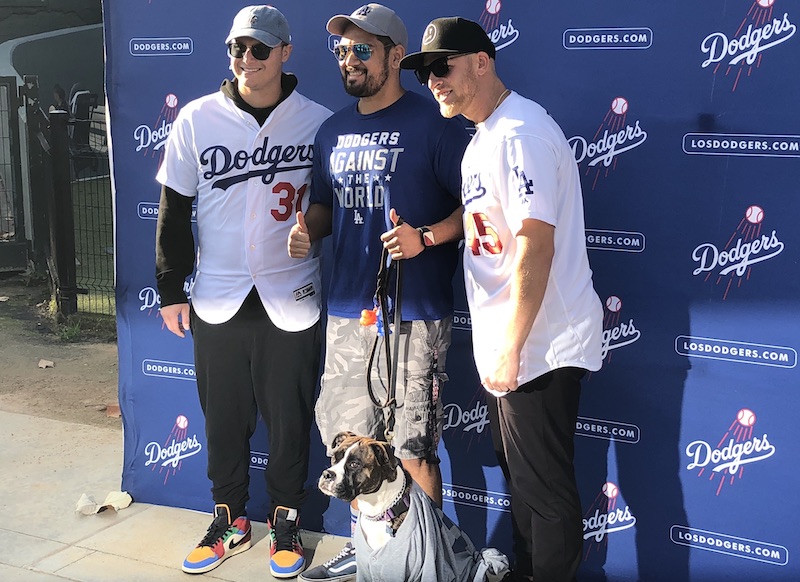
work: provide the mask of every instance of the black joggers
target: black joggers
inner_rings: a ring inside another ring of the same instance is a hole
[[[560,368],[521,385],[518,390],[500,398],[487,397],[495,402],[489,404],[493,443],[500,463],[510,487],[516,574],[533,577],[537,582],[573,582],[580,562],[582,547],[582,511],[574,473],[574,437],[580,393],[580,382],[586,371],[579,368]]]
[[[304,486],[307,476],[314,395],[319,375],[320,341],[320,322],[301,332],[287,332],[276,327],[268,317],[254,288],[234,317],[225,323],[212,325],[204,322],[192,311],[191,327],[194,343],[195,365],[200,403],[205,416],[208,460],[208,476],[212,483],[212,494],[215,504],[228,504],[233,517],[244,514],[249,494],[250,438],[256,429],[259,411],[264,420],[269,438],[269,459],[265,472],[267,492],[273,504],[298,509],[305,496]]]

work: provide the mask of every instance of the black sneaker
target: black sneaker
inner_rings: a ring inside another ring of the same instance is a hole
[[[313,568],[301,574],[298,579],[303,582],[327,581],[342,582],[349,582],[355,580],[356,576],[356,560],[355,551],[351,542],[347,542],[343,548],[337,555],[321,565]]]
[[[183,562],[182,569],[185,573],[196,574],[205,573],[217,567],[227,558],[250,548],[251,544],[251,528],[249,519],[242,515],[231,522],[230,511],[227,505],[216,505],[214,511],[215,517],[208,529],[205,536],[194,550],[190,552]]]
[[[297,509],[278,506],[274,511],[272,519],[267,522],[270,540],[270,572],[274,578],[289,578],[297,576],[305,567],[304,553],[298,527],[299,523],[299,517]]]

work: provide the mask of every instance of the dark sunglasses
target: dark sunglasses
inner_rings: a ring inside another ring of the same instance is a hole
[[[368,61],[375,49],[366,43],[358,43],[351,45],[337,45],[333,50],[333,52],[338,61],[342,62],[346,59],[349,52],[352,51],[356,58],[361,61]],[[387,44],[383,47],[388,48],[394,46]]]
[[[268,59],[274,47],[270,47],[262,43],[256,43],[250,47],[241,43],[233,42],[228,45],[229,55],[234,58],[243,58],[249,47],[249,49],[251,54],[255,59],[263,61]]]
[[[427,85],[430,74],[433,73],[436,77],[443,78],[447,76],[452,67],[449,63],[449,60],[474,53],[464,53],[456,55],[452,55],[440,58],[427,65],[414,70],[415,75],[420,84]]]

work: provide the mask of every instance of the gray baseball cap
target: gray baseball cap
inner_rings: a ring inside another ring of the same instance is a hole
[[[407,30],[403,22],[395,12],[389,8],[375,3],[369,3],[357,9],[350,15],[336,15],[329,20],[326,27],[331,34],[342,35],[349,24],[353,24],[364,31],[377,36],[387,36],[397,45],[407,47],[408,39]]]
[[[225,42],[227,44],[237,38],[249,37],[259,41],[270,47],[275,47],[282,43],[291,44],[291,37],[288,23],[282,12],[270,5],[255,5],[246,7],[240,10],[234,19],[230,32]]]

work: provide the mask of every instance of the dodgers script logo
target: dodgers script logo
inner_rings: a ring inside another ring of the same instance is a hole
[[[515,42],[519,37],[519,32],[515,27],[510,17],[507,21],[501,19],[500,12],[502,8],[502,0],[486,0],[484,9],[478,21],[484,29],[497,50],[500,50]]]
[[[700,67],[705,68],[713,66],[714,76],[722,69],[726,76],[736,72],[731,91],[735,91],[742,77],[749,77],[754,69],[760,66],[764,50],[771,49],[787,41],[794,36],[796,29],[787,12],[773,12],[774,0],[755,0],[738,28],[729,36],[723,32],[714,32],[705,37],[701,43],[700,48],[705,57]]]
[[[591,139],[580,136],[571,137],[568,141],[571,147],[577,163],[586,162],[586,168],[585,175],[595,174],[592,184],[593,191],[601,174],[608,176],[611,170],[616,168],[617,156],[640,146],[646,141],[648,135],[646,131],[641,128],[639,120],[629,122],[627,116],[629,105],[628,99],[618,96],[611,101],[610,108],[603,120]]]
[[[641,336],[641,332],[636,327],[632,317],[625,321],[621,316],[621,311],[623,303],[621,299],[615,295],[611,295],[606,299],[605,304],[601,352],[601,357],[607,362],[611,362],[611,355],[612,351],[629,345],[639,340]]]
[[[769,441],[766,432],[759,436],[755,435],[756,414],[750,409],[742,408],[721,438],[711,442],[703,440],[694,440],[686,446],[685,453],[690,460],[686,468],[690,471],[697,469],[697,477],[705,477],[711,482],[717,481],[716,495],[719,496],[724,485],[733,485],[736,479],[742,479],[745,465],[762,461],[774,455],[777,449]]]
[[[692,253],[692,258],[696,265],[692,275],[697,276],[705,273],[704,282],[714,278],[715,285],[724,285],[723,300],[727,299],[728,293],[734,286],[738,288],[750,278],[752,266],[775,257],[784,250],[784,244],[779,238],[776,230],[769,231],[761,228],[766,213],[760,206],[752,205],[747,208],[743,217],[725,245],[721,250],[712,242],[705,242],[697,246]]]
[[[225,145],[214,145],[207,148],[200,154],[199,160],[204,169],[203,178],[207,180],[217,177],[211,187],[224,190],[236,184],[247,181],[252,178],[260,178],[265,185],[271,184],[279,173],[312,168],[313,144],[281,145],[270,145],[270,136],[266,136],[261,144],[251,151],[241,150],[232,153]],[[275,193],[283,193],[285,188],[293,188],[288,194],[288,199],[294,199],[294,187],[286,183],[278,183],[273,191]],[[297,208],[301,207],[300,202],[307,186],[304,184],[297,192]],[[239,174],[228,175],[238,170],[245,170],[249,167],[256,168]],[[289,216],[275,217],[285,221]]]
[[[150,466],[155,471],[157,467],[159,473],[164,475],[164,484],[181,469],[182,461],[201,452],[202,447],[195,434],[188,436],[188,428],[189,422],[186,416],[180,415],[176,418],[175,423],[163,445],[154,441],[149,442],[144,449],[146,458],[145,467]]]
[[[470,433],[474,435],[481,435],[489,424],[488,412],[488,408],[483,396],[484,391],[482,387],[475,394],[472,401],[463,408],[458,403],[449,403],[444,406],[444,423],[443,430],[454,429],[459,429],[464,433]]]
[[[137,145],[135,151],[154,157],[159,153],[159,164],[163,157],[164,147],[178,113],[178,99],[175,94],[169,93],[166,97],[158,117],[153,125],[141,124],[134,130],[133,137]]]
[[[609,481],[604,484],[601,491],[583,516],[583,538],[590,541],[583,558],[583,562],[587,560],[592,550],[599,551],[608,543],[608,535],[635,527],[636,519],[628,506],[621,497],[619,487],[614,483]]]

